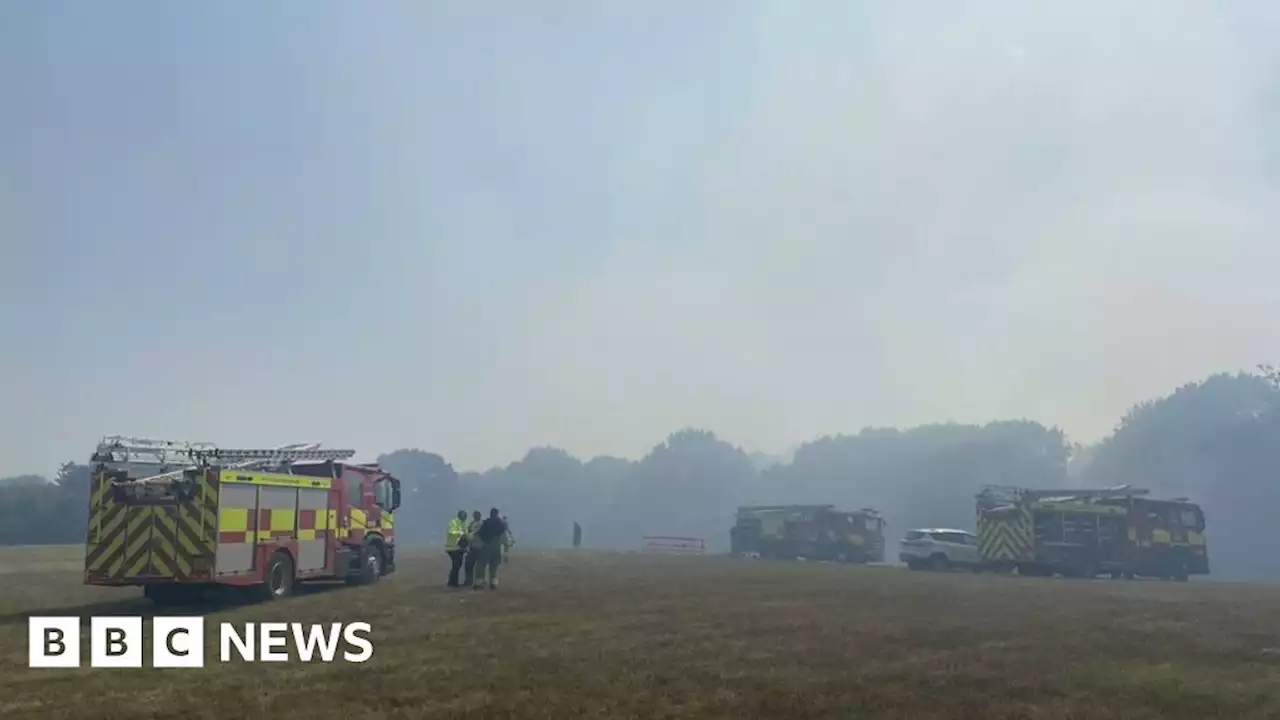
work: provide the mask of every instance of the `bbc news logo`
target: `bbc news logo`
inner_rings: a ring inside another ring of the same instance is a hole
[[[340,644],[346,644],[341,656],[345,662],[364,663],[373,656],[373,647],[368,637],[372,627],[364,622],[323,624],[270,623],[245,623],[242,628],[230,623],[219,623],[219,662],[230,663],[237,655],[242,662],[291,662],[290,641],[299,662],[332,662],[337,658]],[[142,617],[91,617],[89,666],[96,668],[143,668],[144,633]],[[156,617],[151,619],[152,632],[150,666],[158,668],[200,668],[205,666],[204,617]],[[81,665],[81,617],[29,617],[29,668],[75,668]]]

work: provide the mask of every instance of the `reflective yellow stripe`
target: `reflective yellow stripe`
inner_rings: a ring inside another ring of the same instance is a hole
[[[328,478],[278,474],[256,473],[232,470],[221,471],[220,478],[221,483],[260,485],[289,487],[330,488],[332,484],[332,480]]]

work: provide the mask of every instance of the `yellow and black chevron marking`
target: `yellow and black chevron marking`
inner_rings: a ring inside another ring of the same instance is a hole
[[[114,502],[110,494],[110,482],[103,473],[94,476],[91,482],[91,503],[85,564],[86,572],[95,572],[108,571],[123,549],[125,525],[125,505]]]
[[[212,571],[216,548],[217,478],[207,476],[200,479],[193,498],[184,502],[153,505],[133,505],[117,502],[111,497],[109,480],[96,478],[91,487],[92,503],[85,569],[87,573],[104,575],[115,583],[142,576],[167,577],[179,580],[189,579],[194,571]]]
[[[978,518],[979,550],[984,559],[995,561],[1002,560],[1013,561],[1034,559],[1034,538],[1031,512],[1027,509],[1021,508],[1016,510],[992,515],[984,513]]]

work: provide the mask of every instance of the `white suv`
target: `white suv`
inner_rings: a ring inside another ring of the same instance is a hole
[[[899,558],[912,570],[924,569],[945,570],[955,567],[965,567],[976,571],[981,570],[983,563],[979,550],[977,536],[967,531],[954,529],[936,528],[909,530],[901,540]]]

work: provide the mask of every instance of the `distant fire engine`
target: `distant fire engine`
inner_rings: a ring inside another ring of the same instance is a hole
[[[992,485],[984,487],[977,497],[978,548],[988,568],[1038,576],[1094,577],[1105,572],[1114,578],[1144,576],[1184,581],[1191,575],[1208,575],[1209,567],[1203,509],[1187,498],[1161,499],[1148,498],[1146,489],[1123,486],[1094,489],[1031,489]]]
[[[737,509],[736,522],[730,532],[731,554],[776,559],[794,559],[801,557],[808,559],[854,563],[878,563],[884,561],[884,521],[879,512],[871,508],[854,511],[839,511],[832,505],[777,505],[773,506],[744,506]]]
[[[91,458],[90,507],[85,560],[85,584],[112,586],[143,586],[145,595],[159,604],[187,600],[210,586],[250,587],[269,600],[289,596],[296,581],[342,579],[354,584],[369,584],[396,570],[393,513],[401,502],[400,482],[374,464],[344,463],[355,451],[323,449],[316,443],[262,449],[220,448],[210,444],[111,436],[104,438]]]

